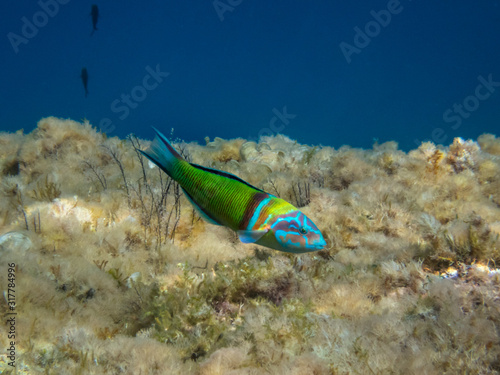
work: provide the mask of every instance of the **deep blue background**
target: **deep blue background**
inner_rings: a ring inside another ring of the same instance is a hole
[[[280,131],[303,143],[339,146],[371,147],[375,138],[382,142],[395,139],[406,150],[415,147],[415,140],[432,140],[449,144],[455,136],[475,138],[485,132],[500,134],[500,86],[459,124],[442,120],[445,111],[474,93],[480,75],[500,83],[500,1],[401,0],[400,9],[361,52],[351,56],[352,62],[347,62],[339,46],[341,42],[353,44],[355,26],[363,29],[373,18],[370,12],[387,9],[388,1],[303,1],[219,0],[233,9],[219,17],[212,1],[105,1],[67,0],[28,43],[19,45],[17,54],[9,40],[9,32],[22,36],[23,16],[31,21],[41,8],[37,1],[2,1],[1,44],[0,131],[32,130],[42,116],[55,116],[79,120],[86,118],[97,127],[104,118],[112,121],[113,131],[106,127],[108,134],[122,137],[132,132],[144,138],[152,138],[151,125],[168,132],[174,127],[174,137],[202,142],[205,136],[256,138],[268,128],[277,110],[297,115]],[[158,66],[170,76],[153,90],[124,119],[110,107],[113,102],[143,83],[147,66]],[[98,30],[92,37],[90,9],[94,2],[100,7]],[[89,97],[85,98],[79,72],[85,65],[89,73]],[[284,127],[278,119],[275,130]]]

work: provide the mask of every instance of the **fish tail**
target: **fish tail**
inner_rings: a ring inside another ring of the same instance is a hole
[[[184,160],[172,146],[166,137],[159,131],[153,127],[153,128],[156,133],[156,137],[150,146],[149,152],[139,151],[145,156],[176,181],[179,176],[181,164],[183,164]]]

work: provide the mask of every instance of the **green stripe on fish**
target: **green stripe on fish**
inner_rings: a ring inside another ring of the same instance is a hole
[[[213,224],[226,226],[237,232],[240,239],[243,243],[253,243],[286,252],[297,253],[309,252],[319,250],[325,247],[326,243],[320,231],[312,221],[295,207],[286,201],[255,187],[236,176],[229,173],[205,167],[185,161],[172,146],[166,137],[154,127],[157,136],[147,152],[140,151],[144,155],[173,179],[178,182],[185,194],[202,218]]]

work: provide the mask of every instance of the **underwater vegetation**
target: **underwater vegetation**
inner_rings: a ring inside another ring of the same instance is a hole
[[[7,374],[315,374],[500,374],[500,139],[488,133],[474,141],[457,138],[449,145],[424,144],[405,154],[394,141],[375,145],[369,150],[302,145],[282,135],[261,138],[258,143],[241,140],[207,139],[206,146],[179,141],[172,143],[184,160],[230,173],[293,204],[314,221],[328,243],[322,251],[296,255],[240,242],[236,234],[226,227],[211,225],[200,218],[175,182],[142,156],[151,142],[131,136],[123,140],[97,132],[88,122],[81,123],[49,117],[41,120],[33,132],[0,133],[0,289],[8,290],[8,264],[15,263],[16,341],[16,370],[9,366],[5,355],[0,355],[0,372]],[[6,324],[0,325],[0,354],[9,349],[8,328]],[[7,293],[2,294],[0,312],[8,311]]]

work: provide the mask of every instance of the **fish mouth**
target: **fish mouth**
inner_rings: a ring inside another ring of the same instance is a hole
[[[308,251],[315,251],[323,249],[326,245],[327,244],[314,244],[316,245],[309,246]]]
[[[314,249],[318,250],[323,249],[326,245],[326,241],[323,240],[323,241],[317,244],[315,244],[313,245]]]

